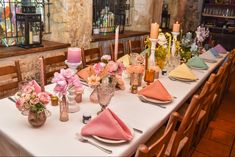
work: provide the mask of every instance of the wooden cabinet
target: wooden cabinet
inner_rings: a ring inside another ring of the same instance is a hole
[[[201,19],[201,24],[203,24],[210,29],[210,32],[212,32],[213,38],[218,42],[222,42],[221,44],[225,45],[225,47],[229,50],[233,48],[234,48],[235,42],[235,0],[204,0],[203,9],[202,8]],[[226,40],[228,37],[230,40]],[[233,40],[231,41],[231,36]]]

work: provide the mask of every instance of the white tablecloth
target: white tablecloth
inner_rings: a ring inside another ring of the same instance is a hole
[[[124,91],[116,91],[114,96],[111,101],[109,108],[117,114],[124,122],[130,126],[144,131],[143,135],[137,132],[134,132],[134,137],[132,141],[128,143],[118,144],[106,144],[90,139],[112,150],[113,154],[107,154],[87,143],[82,143],[75,139],[75,133],[80,131],[84,125],[82,122],[82,114],[85,112],[90,112],[94,118],[97,112],[100,108],[99,104],[94,104],[89,101],[89,96],[92,90],[86,87],[83,97],[83,101],[80,105],[80,112],[69,114],[69,122],[63,122],[59,121],[59,107],[48,105],[48,109],[52,112],[52,116],[50,116],[42,127],[38,128],[32,128],[29,124],[26,117],[22,115],[16,108],[14,103],[7,99],[7,98],[0,100],[0,155],[13,155],[22,156],[26,155],[41,156],[127,156],[134,153],[139,144],[145,143],[156,130],[168,119],[170,114],[181,106],[198,88],[206,79],[213,70],[221,64],[225,56],[224,54],[223,58],[218,59],[218,63],[208,63],[210,68],[207,70],[193,70],[193,71],[199,79],[195,82],[188,84],[182,82],[169,80],[166,76],[161,76],[159,79],[166,88],[173,96],[178,97],[171,103],[166,105],[166,109],[160,108],[154,105],[143,103],[138,99],[136,95],[130,93],[128,88]],[[46,91],[52,91],[54,85],[50,85],[46,87]]]

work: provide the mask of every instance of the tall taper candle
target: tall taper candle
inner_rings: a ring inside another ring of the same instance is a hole
[[[155,23],[152,23],[151,25],[150,38],[153,39],[157,39],[158,38],[159,28],[159,24]]]
[[[115,44],[114,57],[114,61],[116,61],[118,57],[118,47],[119,33],[119,26],[117,26],[115,32]]]
[[[173,31],[171,32],[179,32],[180,30],[180,23],[179,25],[178,21],[174,24],[173,25]]]
[[[43,58],[41,57],[39,57],[40,67],[40,75],[41,87],[42,91],[45,91],[45,87],[44,89],[45,84],[44,73],[45,67],[44,69]]]

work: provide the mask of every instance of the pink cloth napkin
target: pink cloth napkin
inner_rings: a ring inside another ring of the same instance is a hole
[[[227,51],[222,45],[218,44],[213,48],[219,53],[227,53]]]
[[[142,95],[147,97],[150,98],[163,101],[168,101],[172,100],[172,97],[165,88],[159,80],[156,81],[143,89],[138,92],[139,95]]]
[[[127,126],[123,123],[121,119],[119,119],[117,115],[113,113],[110,109],[106,109],[101,113],[96,117],[96,118],[92,120],[86,125],[82,128],[81,133],[84,136],[92,136],[90,135],[100,136],[98,137],[114,140],[125,140],[130,141],[133,137],[131,132]]]
[[[35,89],[35,90],[36,93],[40,93],[41,92],[41,88],[39,84],[34,80],[32,80],[32,83]]]

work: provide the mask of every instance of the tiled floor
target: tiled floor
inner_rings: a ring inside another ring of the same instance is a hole
[[[229,92],[227,93],[226,94],[221,106],[213,121],[211,121],[207,130],[200,142],[197,146],[192,156],[193,157],[235,157],[235,75],[233,78],[233,83],[231,84]]]

